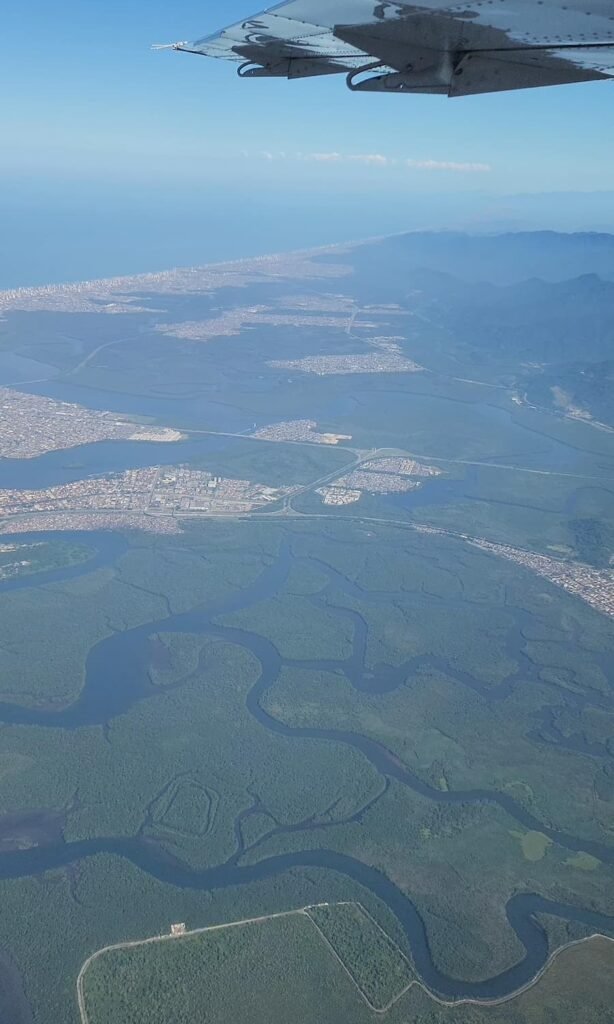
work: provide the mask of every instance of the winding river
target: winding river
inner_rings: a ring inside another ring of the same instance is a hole
[[[386,779],[391,778],[433,801],[450,804],[495,803],[526,829],[540,831],[569,851],[585,851],[610,864],[614,863],[614,848],[550,829],[505,793],[482,790],[444,792],[427,785],[383,745],[359,734],[336,729],[291,727],[265,713],[261,699],[275,683],[284,664],[342,671],[353,686],[366,692],[385,692],[401,685],[410,674],[423,667],[439,669],[492,700],[504,698],[518,679],[537,678],[537,671],[521,650],[524,613],[508,609],[516,621],[507,638],[508,651],[519,664],[519,670],[497,687],[486,686],[437,657],[413,657],[397,668],[383,667],[371,673],[365,671],[367,625],[357,612],[325,604],[331,614],[351,617],[354,627],[354,650],[345,661],[287,662],[272,643],[262,636],[216,624],[217,618],[277,594],[285,582],[294,559],[286,547],[274,564],[241,593],[214,607],[201,607],[110,636],[93,647],[87,659],[85,687],[76,703],[58,712],[29,709],[14,704],[0,703],[1,723],[67,729],[107,723],[142,699],[154,699],[156,691],[149,679],[150,637],[157,632],[196,633],[218,637],[247,649],[258,661],[262,670],[247,699],[247,709],[265,729],[287,736],[330,740],[357,748]],[[532,893],[519,893],[509,900],[506,909],[508,921],[526,951],[523,959],[507,971],[485,981],[468,983],[442,974],[433,961],[423,921],[410,899],[379,871],[347,855],[323,848],[267,857],[255,864],[240,864],[236,855],[225,864],[197,872],[170,858],[162,849],[137,837],[64,842],[0,853],[0,878],[8,879],[39,874],[104,852],[120,856],[161,881],[180,887],[209,891],[263,880],[300,866],[337,871],[365,887],[385,903],[396,916],[406,936],[420,976],[429,988],[447,998],[493,999],[503,997],[530,981],[545,964],[548,954],[547,937],[533,916],[540,912],[583,924],[591,930],[614,934],[614,918],[547,899]],[[95,558],[82,565],[44,575],[47,580],[69,579],[116,560],[127,544],[116,534],[73,534],[65,539],[86,541],[97,549]],[[367,594],[325,563],[316,564],[329,577],[329,587],[365,601],[390,601],[390,595]],[[3,583],[0,591],[36,585],[43,576]],[[317,604],[332,599],[332,592],[312,597]],[[569,698],[577,706],[585,699],[577,694]],[[20,540],[48,538],[40,533]],[[557,742],[555,730],[545,741]],[[453,609],[455,599],[444,599]]]

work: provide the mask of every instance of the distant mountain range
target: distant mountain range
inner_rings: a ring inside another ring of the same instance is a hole
[[[415,332],[415,358],[436,371],[450,373],[469,366],[480,379],[517,386],[530,402],[561,412],[614,424],[614,235],[599,233],[560,234],[555,232],[513,233],[479,237],[455,232],[415,232],[370,242],[351,251],[351,261],[356,273],[352,283],[362,302],[388,300],[414,309],[421,328]]]
[[[380,251],[387,266],[394,262],[399,271],[423,268],[451,274],[466,281],[511,284],[535,277],[553,282],[588,274],[595,274],[605,279],[614,280],[614,234],[587,232],[566,234],[549,231],[508,233],[493,235],[472,235],[464,233],[443,231],[439,232],[413,232],[391,237],[374,244]]]

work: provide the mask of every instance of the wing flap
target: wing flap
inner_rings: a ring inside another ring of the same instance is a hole
[[[600,80],[609,77],[604,72],[589,67],[577,66],[564,51],[543,50],[525,51],[513,49],[502,53],[476,52],[466,54],[452,74],[449,92],[449,97],[455,97],[577,83]]]

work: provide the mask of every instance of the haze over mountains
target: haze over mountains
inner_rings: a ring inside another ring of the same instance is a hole
[[[526,389],[534,401],[555,409],[576,408],[606,422],[611,418],[610,389],[614,381],[614,236],[603,233],[566,234],[547,232],[478,236],[457,232],[413,232],[367,243],[352,250],[355,294],[365,300],[386,297],[389,302],[411,302],[421,326],[412,339],[416,356],[432,368],[477,376],[494,384],[516,384]]]
[[[504,285],[517,283],[535,277],[554,282],[590,273],[614,281],[614,234],[591,232],[566,233],[551,231],[527,231],[490,234],[471,234],[459,231],[417,231],[396,235],[382,240],[380,266],[396,275],[419,269],[430,269],[439,273],[448,273],[467,281]],[[369,270],[377,276],[378,263],[375,250],[369,249]]]
[[[614,192],[499,195],[483,191],[460,190],[470,182],[449,183],[450,192],[437,191],[417,193],[410,180],[388,192],[379,181],[370,182],[367,190],[341,183],[332,192],[327,175],[323,180],[272,188],[265,178],[251,180],[250,187],[231,182],[225,185],[178,188],[74,182],[37,185],[30,180],[9,181],[0,192],[0,289],[135,273],[244,257],[394,233],[403,230],[455,230],[477,232],[531,231],[547,227],[559,231],[614,230]]]

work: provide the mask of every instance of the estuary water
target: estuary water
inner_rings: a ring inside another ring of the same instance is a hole
[[[138,469],[161,465],[175,465],[182,463],[201,465],[205,469],[207,457],[223,452],[242,442],[234,438],[208,436],[176,442],[114,441],[97,442],[64,450],[52,451],[32,459],[0,459],[0,488],[28,490],[33,489],[39,490],[75,482],[91,476],[123,472],[129,469]]]
[[[459,671],[442,658],[414,657],[397,669],[365,671],[366,625],[355,612],[325,604],[331,615],[356,615],[354,650],[345,661],[285,662],[273,644],[263,636],[218,625],[214,619],[276,594],[284,584],[294,559],[287,547],[251,586],[216,606],[206,605],[110,636],[93,647],[87,660],[85,686],[77,702],[61,711],[27,709],[9,703],[0,703],[0,721],[6,724],[70,730],[96,724],[105,725],[140,700],[156,699],[156,689],[149,681],[150,637],[157,632],[196,633],[226,640],[249,651],[261,665],[260,675],[247,697],[246,708],[264,729],[289,737],[323,739],[349,745],[363,754],[386,780],[391,778],[439,804],[495,803],[525,828],[539,830],[570,851],[586,851],[608,863],[614,863],[614,848],[549,829],[506,794],[481,790],[444,792],[427,785],[382,744],[350,731],[289,726],[270,716],[262,707],[262,698],[275,683],[284,664],[342,671],[355,688],[375,692],[393,689],[422,666],[431,666],[454,676],[465,685],[481,692],[487,689],[473,677]],[[369,889],[394,912],[405,934],[421,978],[433,990],[449,998],[494,999],[508,994],[532,979],[548,959],[547,937],[534,918],[540,912],[585,925],[591,930],[614,934],[614,918],[526,893],[515,895],[506,906],[507,918],[526,951],[522,960],[504,973],[481,982],[470,983],[442,975],[431,957],[425,926],[411,899],[379,871],[349,856],[323,848],[268,857],[253,865],[240,864],[237,854],[226,863],[198,872],[171,858],[164,850],[137,838],[108,838],[65,843],[54,840],[48,845],[0,853],[0,879],[32,876],[105,852],[126,858],[148,874],[174,886],[210,891],[266,879],[297,867],[317,867],[340,873]],[[68,579],[114,561],[122,554],[127,542],[113,533],[63,535],[68,541],[86,541],[96,549],[95,559],[83,565],[55,571],[46,579]],[[532,667],[521,652],[522,612],[515,628],[509,631],[508,646],[521,668],[496,689],[487,688],[491,699],[501,699],[513,685],[516,677],[531,678]],[[356,586],[325,563],[315,562],[318,569],[327,573],[331,587],[356,596]],[[39,577],[1,584],[0,591],[38,584]],[[389,596],[360,593],[361,600],[390,600]],[[38,540],[56,536],[40,534],[31,537]],[[450,613],[457,599],[450,599]]]

